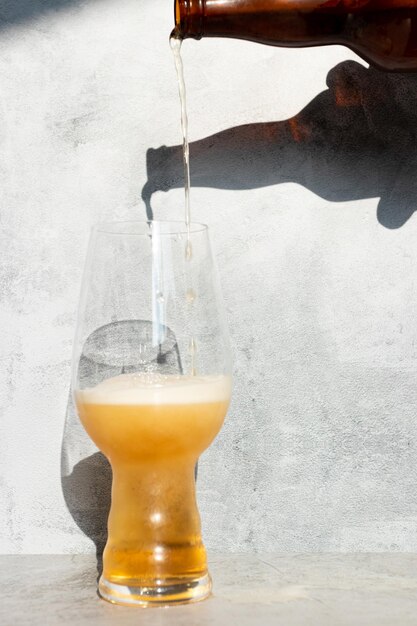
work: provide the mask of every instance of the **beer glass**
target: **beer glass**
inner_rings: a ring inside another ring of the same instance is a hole
[[[79,416],[86,431],[111,464],[113,475],[111,508],[108,521],[108,539],[103,556],[103,572],[99,582],[99,592],[102,598],[114,603],[145,606],[175,604],[200,600],[210,595],[211,587],[195,494],[195,469],[198,458],[219,432],[226,414],[231,394],[231,369],[229,345],[217,275],[206,225],[154,221],[100,224],[94,228],[91,237],[81,293],[73,361],[73,393]]]

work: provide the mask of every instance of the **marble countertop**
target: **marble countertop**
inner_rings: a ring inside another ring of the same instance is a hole
[[[109,625],[174,626],[356,626],[417,626],[417,554],[335,554],[237,555],[227,554],[210,559],[210,569],[214,583],[214,596],[199,604],[166,608],[143,609],[114,606],[99,599],[96,593],[97,566],[93,555],[40,555],[0,556],[0,582],[2,593],[0,605],[0,625],[5,626],[81,626],[93,624]]]

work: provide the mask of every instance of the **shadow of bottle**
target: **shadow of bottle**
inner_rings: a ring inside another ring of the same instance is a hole
[[[69,393],[61,451],[61,483],[64,499],[72,518],[83,533],[94,543],[96,551],[98,578],[101,574],[103,553],[107,540],[107,522],[111,504],[112,471],[110,463],[89,438],[78,417],[71,393]],[[170,329],[165,327],[165,341],[158,346],[149,345],[152,337],[152,322],[140,320],[127,320],[120,322],[115,322],[99,328],[88,337],[84,345],[78,368],[81,387],[93,386],[105,379],[125,373],[154,370],[164,374],[182,374],[182,364],[175,336]],[[147,344],[146,357],[136,362],[137,355]]]
[[[297,115],[284,121],[249,124],[228,129],[190,144],[191,181],[193,187],[208,187],[235,190],[259,188],[286,182],[294,182],[302,185],[327,200],[336,202],[379,197],[377,217],[381,224],[390,229],[400,227],[409,219],[416,207],[417,197],[417,105],[417,74],[389,74],[373,68],[366,68],[355,61],[346,61],[333,68],[327,76],[328,89],[317,96]],[[150,215],[152,195],[158,191],[166,191],[183,186],[182,145],[147,150],[147,181],[141,194]]]

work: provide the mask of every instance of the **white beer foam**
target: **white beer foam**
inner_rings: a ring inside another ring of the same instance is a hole
[[[231,394],[231,377],[226,375],[210,376],[177,376],[173,375],[167,376],[149,373],[135,373],[133,374],[124,374],[105,380],[94,387],[85,389],[76,393],[77,398],[81,403],[115,405],[143,405],[166,404],[197,404],[229,401]]]

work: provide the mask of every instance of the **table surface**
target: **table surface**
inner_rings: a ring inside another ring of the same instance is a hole
[[[155,626],[270,626],[417,626],[417,555],[392,553],[388,554],[332,554],[240,555],[227,554],[210,559],[210,569],[214,583],[214,595],[209,599],[195,605],[147,609],[114,606],[99,599],[96,593],[97,566],[93,555],[14,555],[0,556],[0,582],[2,593],[0,605],[0,625],[5,626],[58,626],[62,625],[81,626],[93,624],[123,626],[128,625]]]

